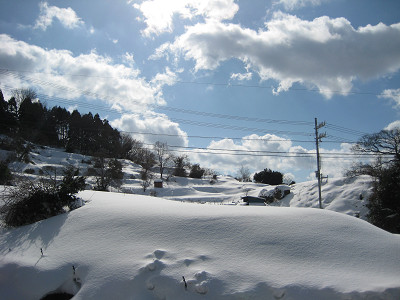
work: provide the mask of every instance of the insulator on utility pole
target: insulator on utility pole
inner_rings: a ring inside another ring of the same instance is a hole
[[[321,185],[321,178],[320,161],[319,146],[319,142],[321,142],[322,138],[326,137],[326,133],[319,133],[318,130],[326,125],[326,122],[322,122],[318,124],[317,118],[315,118],[315,137],[316,143],[317,163],[317,170],[315,173],[318,180],[318,188],[319,204],[319,208],[322,209],[322,204]]]

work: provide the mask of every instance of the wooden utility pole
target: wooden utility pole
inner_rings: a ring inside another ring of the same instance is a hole
[[[322,209],[322,204],[321,185],[321,176],[320,163],[319,146],[319,142],[321,142],[321,139],[325,137],[326,137],[326,133],[319,134],[318,130],[326,125],[326,123],[324,122],[318,124],[317,118],[315,118],[315,137],[316,143],[317,163],[317,167],[316,176],[318,180],[318,188],[319,204],[319,208]]]

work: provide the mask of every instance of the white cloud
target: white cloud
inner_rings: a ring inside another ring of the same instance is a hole
[[[193,151],[190,155],[191,160],[200,162],[202,166],[209,167],[227,174],[235,174],[242,164],[247,167],[253,172],[262,170],[267,167],[275,170],[286,171],[299,169],[302,166],[309,166],[310,162],[310,158],[302,158],[294,156],[288,157],[284,157],[286,152],[298,152],[308,154],[309,151],[299,146],[293,146],[291,140],[279,137],[275,135],[267,134],[263,136],[253,134],[243,137],[241,141],[236,142],[231,139],[224,139],[217,141],[212,141],[207,148],[207,151],[211,151],[215,154],[205,153],[201,153],[202,151]],[[230,151],[214,150],[216,149],[227,149]],[[246,153],[249,155],[237,155]],[[224,153],[219,155],[214,153]]]
[[[79,109],[78,108],[78,106],[76,105],[71,106],[67,107],[67,111],[71,113],[75,110]]]
[[[323,176],[335,177],[339,177],[343,176],[345,171],[349,169],[356,161],[361,161],[362,157],[358,158],[352,154],[354,154],[351,149],[352,145],[345,143],[341,143],[339,149],[329,149],[320,148],[321,158],[320,163],[321,161],[321,172]],[[313,175],[315,179],[315,174],[313,174]]]
[[[164,73],[158,73],[151,81],[151,83],[155,86],[159,86],[160,88],[164,85],[168,85],[170,86],[175,84],[177,79],[177,75],[167,67]]]
[[[147,0],[140,4],[134,3],[133,5],[136,9],[140,10],[144,17],[144,21],[147,26],[142,32],[144,36],[149,36],[153,34],[158,35],[165,32],[173,32],[173,20],[174,16],[189,20],[200,16],[206,19],[223,20],[232,19],[238,10],[238,5],[232,0],[176,0],[172,1],[158,0]],[[132,3],[134,1],[128,1],[128,3]]]
[[[114,63],[112,59],[98,54],[94,51],[76,56],[66,50],[49,50],[20,41],[16,40],[5,34],[0,34],[0,60],[4,69],[24,71],[23,77],[8,72],[0,74],[2,84],[16,88],[28,86],[34,86],[38,92],[50,96],[58,96],[68,100],[84,96],[90,99],[102,100],[110,105],[118,106],[125,111],[132,112],[146,112],[150,105],[164,105],[165,101],[162,96],[162,88],[164,84],[171,84],[174,74],[168,69],[165,74],[155,76],[154,81],[147,82],[142,76],[139,70],[125,65]],[[128,55],[128,59],[133,63],[133,56]]]
[[[281,5],[287,10],[292,10],[303,7],[312,6],[318,6],[322,4],[322,2],[326,2],[330,0],[279,0],[275,2],[274,1],[274,5]]]
[[[178,37],[171,43],[165,43],[156,50],[152,58],[156,59],[171,54],[175,55],[175,59],[182,57],[186,60],[193,60],[195,64],[195,71],[202,70],[215,70],[222,62],[232,59],[239,59],[252,71],[257,73],[263,80],[272,79],[280,82],[276,92],[286,91],[295,83],[299,83],[311,88],[317,87],[322,95],[329,98],[335,93],[347,93],[351,91],[353,80],[359,79],[364,80],[372,79],[400,70],[400,23],[389,26],[382,24],[374,26],[370,25],[356,29],[344,18],[338,18],[332,19],[326,16],[309,21],[278,11],[265,25],[265,29],[255,30],[244,28],[236,24],[226,24],[214,20],[187,27],[185,33]]]
[[[397,120],[391,123],[383,129],[386,130],[392,130],[396,129],[400,130],[400,120]]]
[[[169,120],[167,116],[160,114],[151,113],[144,118],[137,115],[127,114],[122,115],[120,118],[111,122],[112,126],[126,132],[131,132],[135,139],[137,139],[147,144],[153,144],[157,141],[166,142],[168,145],[186,147],[188,144],[188,138],[186,133],[180,129],[178,124]]]
[[[246,72],[248,73],[232,73],[230,78],[234,80],[244,81],[247,80],[251,80],[252,78],[252,73],[250,72]]]
[[[122,58],[125,63],[126,63],[131,67],[135,66],[134,65],[134,54],[132,53],[126,52],[123,56]]]
[[[382,98],[389,99],[393,101],[394,105],[395,108],[400,109],[400,89],[387,89],[386,91],[385,89],[379,97]]]
[[[316,169],[316,156],[314,148],[308,149],[298,145],[293,145],[293,142],[289,139],[270,134],[262,136],[253,134],[242,138],[242,140],[236,142],[231,139],[224,139],[217,141],[212,141],[207,148],[207,151],[201,150],[193,150],[189,156],[192,162],[200,162],[201,166],[211,168],[225,174],[236,174],[239,169],[242,165],[249,168],[252,173],[257,172],[267,168],[285,173],[301,173],[305,170],[312,170]],[[331,177],[338,177],[342,176],[344,171],[350,167],[353,162],[353,157],[348,155],[352,153],[350,149],[351,145],[342,143],[339,149],[333,149],[329,150],[321,148],[322,173]],[[245,153],[249,155],[237,155]],[[204,152],[215,152],[213,154]],[[229,149],[224,151],[220,149]],[[223,153],[218,155],[215,153]]]
[[[35,23],[34,28],[39,28],[45,31],[51,24],[52,26],[53,19],[58,19],[61,24],[65,27],[71,29],[75,28],[83,24],[83,21],[79,18],[74,10],[70,7],[66,8],[61,8],[54,6],[49,6],[47,2],[42,2],[39,4],[40,10],[40,14],[38,18]]]

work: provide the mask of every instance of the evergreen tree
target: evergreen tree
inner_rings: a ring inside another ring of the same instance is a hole
[[[62,108],[58,106],[52,108],[49,112],[50,117],[54,120],[55,124],[55,128],[54,129],[56,133],[57,136],[56,140],[57,138],[56,146],[60,146],[65,148],[67,146],[68,136],[69,121],[71,114],[64,108]]]
[[[0,133],[3,134],[8,134],[12,132],[12,128],[16,126],[16,121],[11,113],[9,112],[8,107],[8,102],[4,100],[4,97],[2,92],[0,89]]]
[[[82,128],[82,121],[81,123],[82,118],[80,114],[77,110],[74,110],[71,115],[69,121],[68,134],[68,138],[66,146],[66,151],[69,152],[81,152],[82,150],[82,131],[81,126]]]
[[[277,185],[282,184],[283,180],[283,174],[277,171],[273,171],[270,169],[267,168],[262,171],[254,174],[253,179],[255,182],[273,185]]]
[[[194,178],[196,178],[201,179],[205,172],[205,169],[201,168],[199,164],[194,164],[193,166],[192,164],[191,170],[189,176],[189,177]]]
[[[174,176],[185,177],[187,176],[187,172],[186,169],[190,164],[187,156],[185,155],[180,155],[182,156],[177,156],[173,158],[174,166],[174,170],[173,174]]]
[[[37,143],[41,143],[43,139],[43,126],[45,122],[46,118],[46,110],[44,106],[38,101],[33,103],[31,98],[27,97],[21,103],[18,110],[19,122],[20,136],[26,140]]]

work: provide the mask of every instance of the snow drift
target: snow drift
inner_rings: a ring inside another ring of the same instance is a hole
[[[253,207],[192,204],[145,196],[85,191],[79,194],[88,203],[80,209],[27,226],[2,232],[0,239],[0,295],[3,300],[38,299],[54,291],[67,292],[75,295],[73,299],[292,299],[400,299],[400,237],[383,231],[360,219],[325,210],[275,207]]]

